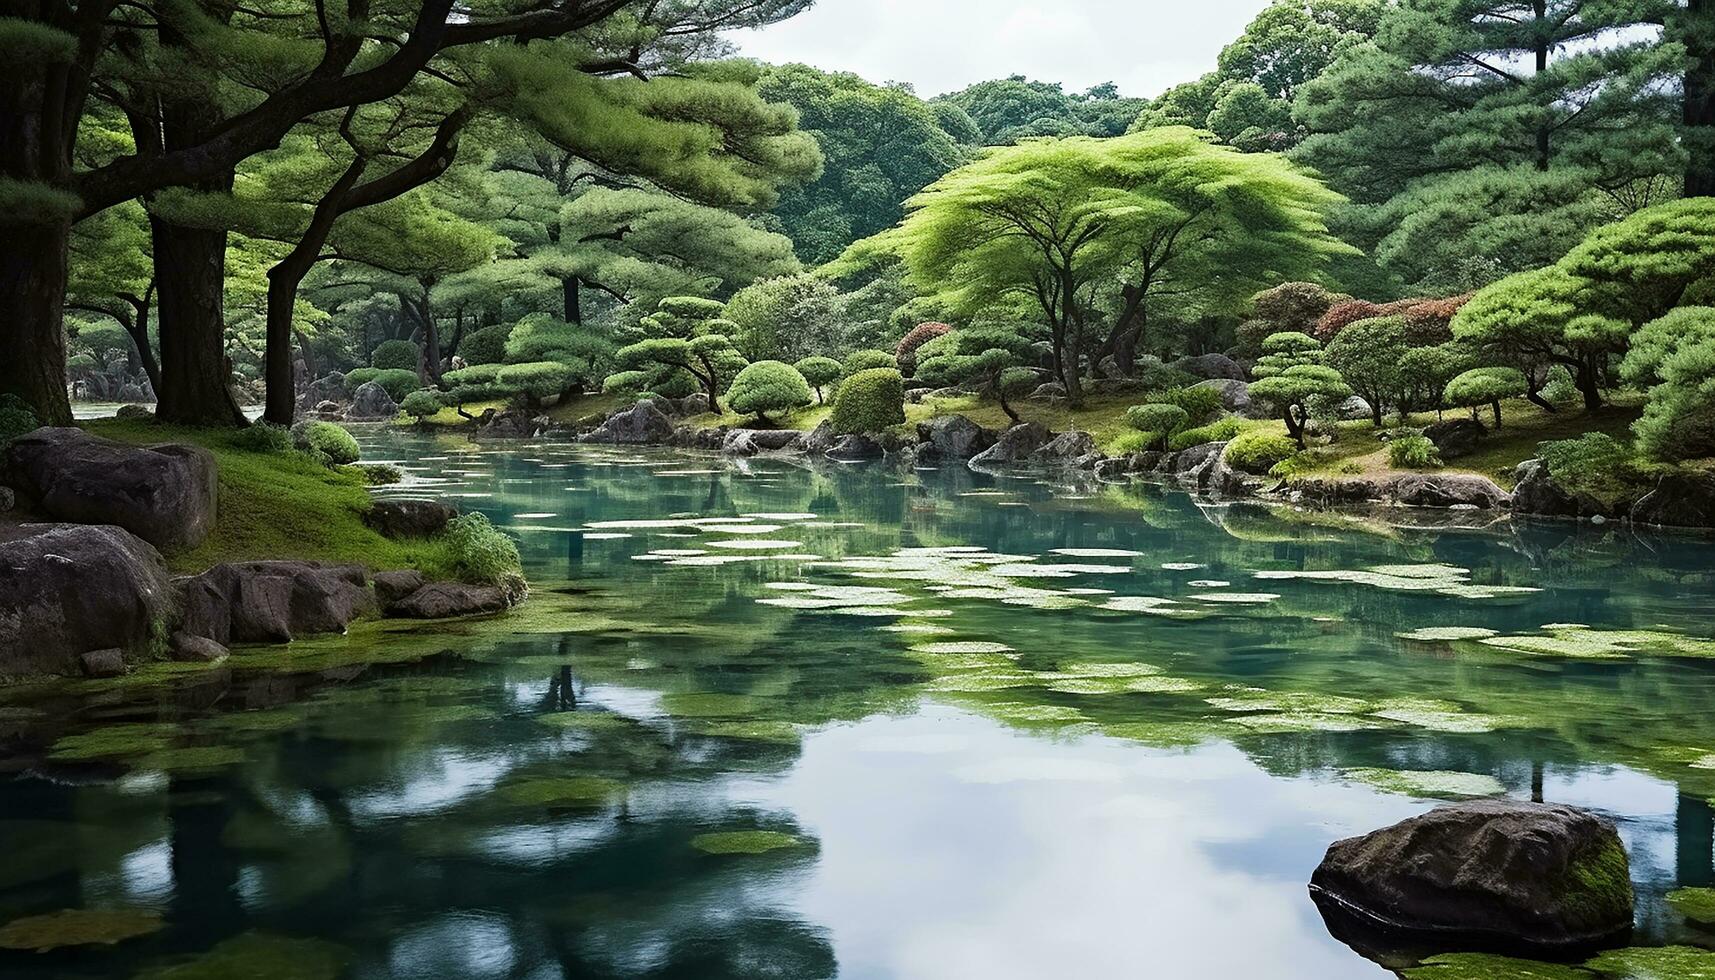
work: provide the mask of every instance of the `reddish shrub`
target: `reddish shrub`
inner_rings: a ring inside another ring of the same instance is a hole
[[[946,334],[953,329],[949,324],[931,321],[918,324],[904,336],[897,346],[895,355],[898,369],[902,374],[909,376],[915,371],[915,353],[922,345],[935,338]]]
[[[1314,333],[1315,337],[1325,343],[1330,340],[1345,327],[1356,321],[1387,315],[1386,307],[1365,300],[1353,299],[1333,305],[1317,320]]]
[[[1446,342],[1452,339],[1450,323],[1456,313],[1475,293],[1467,293],[1440,299],[1418,300],[1404,312],[1408,342],[1413,346],[1430,346]]]

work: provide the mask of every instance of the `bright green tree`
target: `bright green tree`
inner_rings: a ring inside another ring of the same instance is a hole
[[[1346,383],[1369,404],[1374,425],[1380,429],[1384,412],[1390,408],[1401,409],[1407,398],[1406,388],[1409,380],[1403,370],[1402,361],[1408,347],[1404,316],[1386,316],[1360,320],[1346,326],[1329,342],[1323,354],[1325,363],[1339,372]]]
[[[1036,373],[1025,369],[1033,350],[1033,341],[1021,326],[1014,324],[989,324],[956,329],[927,341],[915,351],[918,362],[914,377],[925,384],[947,387],[960,386],[974,391],[982,397],[994,399],[1014,424],[1022,421],[1009,399],[1021,393],[1021,389],[1037,380]]]
[[[1274,407],[1281,415],[1290,436],[1301,450],[1306,447],[1305,428],[1313,404],[1330,402],[1349,397],[1353,391],[1336,370],[1323,364],[1321,344],[1306,334],[1289,332],[1270,336],[1263,343],[1263,355],[1252,370],[1258,380],[1251,383],[1249,390],[1252,397]]]
[[[755,361],[739,371],[727,393],[728,403],[733,410],[743,415],[754,415],[764,423],[769,422],[768,414],[786,412],[811,404],[813,396],[806,380],[791,365],[775,360]]]
[[[793,366],[814,390],[819,404],[825,402],[823,390],[838,380],[841,374],[841,366],[839,362],[829,357],[813,356],[798,360]]]
[[[1649,386],[1649,399],[1642,417],[1633,425],[1639,451],[1658,460],[1673,461],[1715,456],[1715,307],[1687,305],[1645,324],[1634,337],[1632,347],[1622,366],[1623,376],[1631,383]]]
[[[1498,367],[1480,367],[1461,373],[1447,383],[1444,400],[1454,405],[1470,408],[1475,418],[1478,405],[1489,404],[1492,408],[1495,427],[1500,428],[1502,424],[1501,400],[1509,398],[1522,397],[1529,387],[1524,373],[1516,368]]]

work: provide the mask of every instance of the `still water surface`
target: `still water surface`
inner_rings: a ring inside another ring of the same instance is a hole
[[[142,934],[113,945],[0,954],[4,977],[807,978],[1076,977],[1367,978],[1393,975],[1330,936],[1304,886],[1328,842],[1421,812],[1440,798],[1496,793],[1597,807],[1620,823],[1640,895],[1639,942],[1712,943],[1660,901],[1669,888],[1712,881],[1710,798],[1715,788],[1715,645],[1687,638],[1715,636],[1715,549],[1696,539],[1548,529],[1410,530],[1199,504],[1152,488],[1080,488],[946,470],[832,469],[539,443],[503,448],[377,435],[365,457],[402,460],[411,476],[395,493],[445,495],[517,534],[535,594],[521,612],[497,621],[412,631],[369,624],[346,636],[236,654],[223,670],[13,690],[0,701],[0,923],[66,908],[126,909]]]

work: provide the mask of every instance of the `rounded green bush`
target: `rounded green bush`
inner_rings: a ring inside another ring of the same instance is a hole
[[[750,364],[738,373],[727,393],[727,402],[734,411],[744,415],[764,417],[771,412],[783,412],[810,404],[814,397],[803,375],[790,365],[774,360],[762,360]]]
[[[422,389],[408,394],[400,404],[401,409],[408,415],[421,420],[438,413],[444,405],[444,397],[441,393],[427,389]]]
[[[1295,455],[1299,451],[1295,440],[1281,434],[1259,429],[1238,434],[1229,441],[1223,453],[1223,459],[1226,464],[1247,473],[1262,475],[1281,462]]]
[[[841,387],[836,397],[830,421],[834,433],[839,435],[876,432],[905,422],[903,375],[893,368],[875,368],[858,372],[847,379]]]
[[[408,340],[395,339],[383,342],[375,348],[371,355],[371,367],[382,370],[408,370],[414,373],[418,367],[421,356],[417,345]]]
[[[239,450],[262,453],[283,453],[293,449],[292,433],[285,427],[262,421],[258,421],[233,433],[228,439],[229,444]]]
[[[1442,462],[1438,449],[1432,441],[1421,434],[1411,433],[1391,439],[1388,444],[1388,454],[1391,465],[1397,468],[1420,469],[1440,466]]]
[[[452,569],[461,581],[472,584],[491,585],[501,587],[515,600],[523,596],[524,582],[520,557],[515,543],[509,536],[495,528],[486,516],[479,513],[470,513],[459,516],[448,523],[444,537]]]
[[[1182,409],[1188,417],[1188,424],[1202,425],[1223,415],[1224,405],[1220,391],[1213,387],[1172,387],[1148,392],[1143,398],[1146,403],[1171,405]]]
[[[1127,425],[1140,432],[1154,433],[1165,438],[1170,436],[1185,426],[1191,417],[1186,410],[1176,405],[1165,403],[1148,403],[1129,407],[1124,416]]]
[[[1231,440],[1247,429],[1247,425],[1243,421],[1233,418],[1225,418],[1205,426],[1183,430],[1172,437],[1168,447],[1175,452],[1212,442],[1223,442]]]
[[[504,360],[506,352],[506,343],[512,331],[511,325],[496,325],[477,330],[465,336],[458,347],[458,356],[462,357],[468,366],[496,364]]]
[[[573,372],[570,366],[557,361],[540,361],[502,366],[496,374],[496,384],[502,389],[512,393],[521,394],[532,400],[539,400],[563,394],[573,381]]]
[[[800,360],[793,365],[805,379],[808,384],[816,390],[818,401],[822,400],[824,388],[836,381],[842,373],[842,367],[839,362],[831,358],[819,356],[811,356]]]
[[[320,420],[302,423],[295,430],[294,443],[300,449],[319,456],[336,465],[344,465],[354,463],[359,459],[360,451],[358,444],[349,431],[334,423]]]
[[[896,368],[896,360],[894,355],[884,351],[872,349],[860,349],[847,355],[842,364],[842,376],[849,377],[861,371],[879,368]]]

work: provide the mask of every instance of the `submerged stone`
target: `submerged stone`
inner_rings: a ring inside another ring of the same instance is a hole
[[[1518,948],[1572,948],[1598,943],[1625,934],[1632,924],[1633,900],[1627,857],[1614,826],[1604,818],[1572,806],[1499,800],[1481,800],[1447,805],[1366,835],[1333,843],[1310,880],[1311,894],[1326,916],[1413,937],[1478,942]]]
[[[111,945],[158,931],[164,926],[159,913],[137,909],[66,909],[60,911],[18,919],[0,927],[0,948],[44,952],[65,947],[91,945]]]

